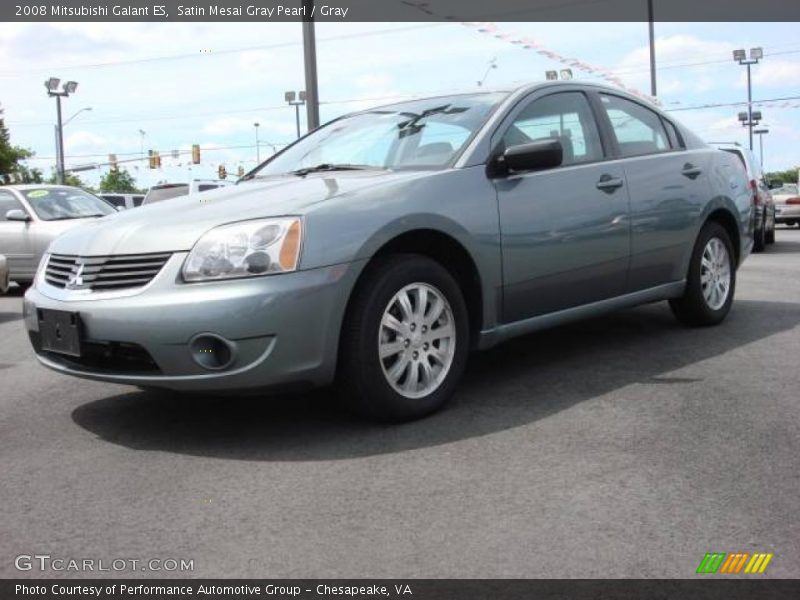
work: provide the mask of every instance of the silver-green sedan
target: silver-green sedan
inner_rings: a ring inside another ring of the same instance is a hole
[[[53,242],[24,301],[26,326],[41,364],[64,374],[144,387],[204,392],[249,392],[337,384],[342,398],[354,409],[382,420],[415,419],[440,408],[458,387],[470,349],[486,348],[514,336],[607,311],[666,299],[679,320],[694,326],[722,322],[733,302],[737,268],[751,251],[754,213],[745,173],[735,156],[715,150],[650,103],[612,88],[574,82],[553,82],[502,92],[464,94],[410,101],[346,115],[320,127],[256,168],[234,186],[142,207],[74,228]]]

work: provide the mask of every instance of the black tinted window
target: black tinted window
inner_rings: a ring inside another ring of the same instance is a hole
[[[6,213],[10,210],[24,210],[24,208],[20,202],[11,194],[7,192],[0,192],[0,221],[6,221]]]
[[[220,186],[213,184],[199,184],[198,187],[198,191],[201,192],[210,190],[218,188]]]
[[[125,200],[124,196],[112,195],[104,195],[103,198],[115,206],[120,207],[125,207]]]
[[[137,207],[141,205],[144,199],[144,195],[136,195],[132,197],[134,206]]]
[[[601,94],[602,104],[610,120],[622,156],[634,156],[667,151],[670,147],[662,120],[657,113],[635,102],[617,96]]]
[[[558,139],[563,147],[563,165],[599,160],[603,157],[603,153],[600,138],[592,112],[586,97],[581,92],[565,92],[551,95],[535,100],[518,115],[503,137],[503,142],[506,147],[527,143],[536,140],[551,138]]]

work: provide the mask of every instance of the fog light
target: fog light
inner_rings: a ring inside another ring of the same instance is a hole
[[[189,348],[193,360],[201,367],[208,370],[223,370],[229,367],[233,363],[236,352],[236,347],[234,343],[214,334],[199,334],[190,341]]]

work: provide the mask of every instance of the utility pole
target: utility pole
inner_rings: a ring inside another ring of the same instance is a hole
[[[303,0],[304,16],[302,25],[303,35],[305,83],[307,118],[307,127],[309,131],[317,128],[320,124],[316,51],[315,32],[315,24],[312,16],[314,5],[314,0]]]
[[[655,38],[654,35],[654,13],[653,0],[648,0],[649,39],[650,67],[651,95],[654,99],[657,95],[656,74]]]

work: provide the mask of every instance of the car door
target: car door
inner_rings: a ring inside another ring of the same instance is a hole
[[[593,109],[586,94],[578,89],[570,91],[535,93],[530,100],[517,106],[504,121],[493,140],[494,155],[511,146],[545,138],[557,138],[565,151],[561,166],[540,171],[513,173],[495,179],[502,243],[503,269],[503,321],[510,322],[613,297],[623,293],[628,269],[630,236],[628,219],[629,205],[622,166],[606,160],[608,156]]]
[[[19,279],[25,281],[32,280],[36,266],[34,259],[34,241],[31,229],[33,222],[9,221],[6,217],[7,212],[11,210],[21,210],[28,213],[19,199],[10,191],[0,189],[0,254],[6,255],[11,280]]]
[[[682,271],[687,249],[692,247],[698,217],[709,192],[707,173],[710,155],[707,149],[686,150],[676,125],[643,104],[615,94],[602,92],[598,95],[601,117],[607,119],[606,125],[610,130],[615,153],[622,159],[631,205],[631,263],[627,291],[634,292],[681,280],[687,275]]]

